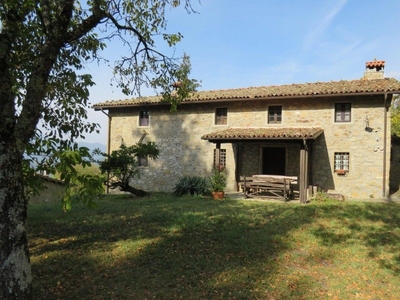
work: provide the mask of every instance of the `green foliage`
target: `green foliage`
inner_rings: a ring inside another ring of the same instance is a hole
[[[399,95],[396,95],[393,100],[390,112],[391,112],[391,134],[396,136],[399,137],[400,137],[400,99]]]
[[[213,169],[213,174],[209,179],[211,187],[211,190],[214,192],[223,192],[226,186],[227,177],[226,175],[226,171],[224,170]]]
[[[101,173],[99,166],[97,163],[92,163],[90,164],[92,165],[83,167],[82,165],[77,165],[76,168],[77,172],[81,174],[91,175],[93,176],[100,175]]]
[[[312,199],[313,202],[321,202],[319,203],[327,202],[331,202],[335,200],[332,198],[326,193],[322,191],[318,191],[317,193]]]
[[[67,187],[67,189],[63,199],[63,206],[64,210],[70,210],[73,202],[76,201],[84,204],[91,208],[96,206],[95,200],[101,195],[104,194],[104,189],[103,185],[104,177],[99,174],[92,174],[83,170],[92,166],[90,161],[91,157],[87,148],[82,147],[76,150],[65,151],[59,154],[59,158],[58,162],[55,166],[55,170],[60,176],[60,180],[63,180]]]
[[[140,169],[138,165],[138,157],[147,157],[150,159],[157,159],[159,155],[159,151],[157,145],[153,142],[148,142],[146,143],[140,143],[130,146],[121,145],[119,149],[114,151],[110,154],[98,152],[95,154],[101,154],[106,157],[104,160],[98,162],[102,174],[109,174],[105,184],[112,189],[119,188],[123,191],[127,191],[131,192],[136,190],[130,190],[131,186],[130,185],[132,179],[140,177]]]
[[[153,85],[162,87],[162,92],[163,100],[171,105],[171,111],[176,112],[179,104],[185,99],[192,97],[193,92],[197,90],[200,85],[198,81],[194,79],[189,79],[189,75],[191,71],[191,65],[189,56],[185,54],[183,57],[181,65],[173,71],[173,74],[171,74],[176,80],[172,85],[170,81],[163,78],[157,79],[152,82]]]
[[[1,227],[0,234],[0,290],[4,299],[30,299],[31,281],[28,251],[18,251],[29,248],[25,237],[26,201],[24,186],[36,190],[42,187],[35,183],[34,175],[37,171],[60,172],[60,176],[69,186],[80,181],[79,189],[67,194],[66,209],[74,198],[78,198],[92,205],[93,197],[101,188],[95,176],[79,174],[74,167],[87,164],[82,158],[83,150],[79,149],[76,140],[98,130],[98,125],[87,121],[87,110],[90,106],[89,99],[89,87],[94,85],[91,75],[85,73],[84,68],[92,61],[112,66],[102,52],[108,42],[119,43],[120,60],[116,61],[113,69],[114,81],[126,94],[140,94],[140,88],[150,86],[160,93],[165,86],[177,81],[176,76],[180,74],[180,58],[169,57],[156,50],[156,39],[166,32],[166,11],[184,5],[187,11],[192,12],[190,0],[146,0],[96,1],[62,0],[41,1],[27,0],[1,0],[0,7],[0,167],[2,174],[0,178]],[[157,39],[171,47],[181,40],[181,34],[170,34]],[[119,168],[114,168],[114,174],[123,176]],[[17,257],[13,263],[9,264],[9,257]]]
[[[57,179],[62,180],[66,186],[66,191],[62,200],[64,210],[70,210],[73,202],[78,202],[90,207],[95,207],[95,201],[100,195],[104,194],[104,188],[103,184],[105,177],[101,174],[98,166],[92,163],[92,157],[87,147],[71,149],[60,151],[53,150],[51,157],[45,157],[41,159],[51,162],[51,166],[43,166],[39,164],[35,170],[45,171],[55,175]],[[38,180],[34,170],[31,166],[31,163],[37,163],[37,157],[32,158],[27,158],[24,162],[24,172],[31,175],[25,177],[26,188],[25,193],[26,198],[37,195],[44,189],[43,180]]]
[[[180,33],[167,33],[166,10],[183,6],[189,14],[194,11],[189,0],[179,1],[156,0],[152,1],[89,1],[85,3],[76,0],[70,1],[55,0],[42,2],[27,0],[20,1],[4,0],[0,6],[0,96],[1,100],[0,115],[0,142],[12,140],[21,155],[25,154],[31,163],[24,166],[26,184],[31,185],[33,189],[40,189],[33,178],[34,172],[29,169],[35,166],[37,172],[45,171],[49,174],[54,168],[53,153],[67,151],[78,148],[75,140],[93,132],[98,132],[98,125],[86,121],[89,104],[89,88],[95,84],[90,74],[85,74],[84,70],[88,63],[95,61],[111,65],[102,52],[107,46],[107,42],[112,40],[126,47],[125,52],[121,46],[121,59],[116,61],[109,73],[114,75],[112,81],[126,93],[140,95],[140,89],[144,86],[153,88],[158,93],[166,91],[165,95],[170,95],[171,84],[181,80],[183,84],[179,92],[181,98],[189,95],[194,89],[196,81],[187,78],[190,71],[189,56],[170,57],[156,50],[156,43],[164,43],[170,47],[175,47],[183,37]],[[171,102],[171,108],[176,109],[176,97],[165,96],[166,101]]]
[[[177,196],[192,195],[190,196],[197,195],[208,195],[209,193],[209,187],[208,180],[205,178],[198,176],[183,176],[178,179],[178,183],[175,185],[173,194]]]

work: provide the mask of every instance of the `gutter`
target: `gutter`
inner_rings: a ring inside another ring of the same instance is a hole
[[[386,92],[384,95],[384,127],[383,156],[383,168],[382,173],[383,171],[382,182],[382,197],[386,199],[386,180],[387,160],[387,126],[388,128],[387,114],[393,94],[389,94],[389,96]],[[389,101],[389,107],[388,104],[388,99]]]
[[[103,108],[101,108],[100,111],[108,117],[108,125],[107,142],[107,154],[110,155],[110,144],[111,126],[111,118],[109,114],[103,111]],[[109,188],[110,187],[106,186],[106,194],[109,194]],[[109,172],[107,172],[107,183],[109,179]]]

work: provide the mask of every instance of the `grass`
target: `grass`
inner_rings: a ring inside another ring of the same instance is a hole
[[[34,299],[400,299],[400,204],[320,201],[305,205],[233,200],[215,201],[207,198],[195,197],[176,198],[168,195],[156,195],[148,198],[140,199],[124,196],[112,196],[98,202],[98,208],[91,210],[76,206],[66,214],[57,205],[43,204],[30,206],[28,223],[31,258],[34,280]]]

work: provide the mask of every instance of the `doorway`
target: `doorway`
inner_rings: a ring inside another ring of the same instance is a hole
[[[262,174],[281,175],[285,175],[286,165],[286,148],[284,147],[266,147],[262,148]]]

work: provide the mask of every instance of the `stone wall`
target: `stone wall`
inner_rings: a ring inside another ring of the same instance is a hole
[[[119,148],[122,138],[126,145],[136,144],[145,130],[148,134],[144,141],[155,141],[160,149],[160,158],[151,162],[148,168],[143,168],[142,176],[134,185],[146,190],[155,191],[171,191],[180,176],[185,175],[209,176],[212,169],[214,144],[200,138],[204,134],[233,127],[305,127],[318,126],[324,128],[324,134],[316,139],[312,146],[311,161],[312,166],[310,183],[324,190],[333,190],[350,198],[381,197],[383,188],[384,114],[383,97],[358,97],[337,98],[288,99],[277,101],[248,100],[241,102],[205,103],[185,104],[180,106],[177,113],[170,113],[168,105],[158,105],[129,108],[117,108],[110,110],[111,122],[110,142],[111,150]],[[286,175],[299,175],[299,157],[300,143],[246,143],[245,141],[240,143],[240,174],[249,176],[260,172],[262,160],[262,147],[278,146],[286,148]],[[237,152],[237,144],[226,143],[220,146],[227,151],[228,190],[235,190],[235,156]],[[334,107],[336,102],[352,102],[351,123],[334,123]],[[333,169],[335,152],[350,152],[350,170],[345,176],[336,174]],[[282,124],[268,124],[267,115],[269,105],[282,105]],[[228,125],[214,125],[214,115],[216,107],[228,107]],[[139,110],[150,110],[150,126],[138,127]],[[390,126],[388,126],[386,157],[387,166],[386,173],[387,179],[389,172]],[[388,179],[384,188],[388,192]],[[366,130],[366,118],[370,127]]]
[[[42,178],[37,180],[43,180],[44,190],[40,191],[41,192],[37,195],[31,195],[29,199],[29,203],[32,204],[50,203],[53,204],[57,203],[61,204],[61,201],[66,191],[66,187],[64,183],[61,181],[55,179],[49,178]]]

